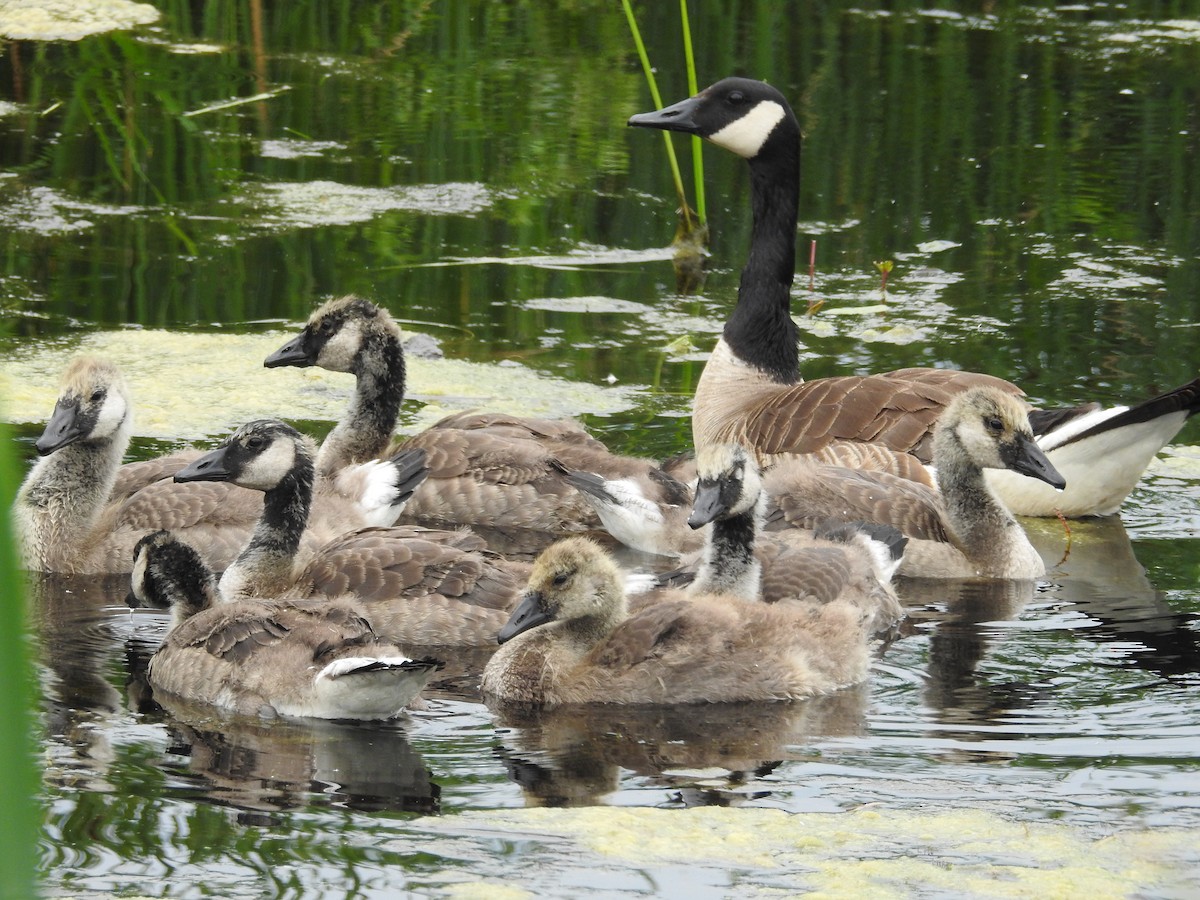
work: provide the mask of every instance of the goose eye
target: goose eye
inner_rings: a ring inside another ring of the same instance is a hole
[[[321,333],[330,333],[334,328],[334,324],[332,320],[324,319],[319,324],[318,328]]]
[[[746,99],[744,94],[740,91],[733,91],[728,96],[728,102],[732,105],[740,105],[744,103]]]
[[[261,436],[252,436],[247,440],[245,445],[249,450],[256,451],[260,450],[264,445],[264,440]]]

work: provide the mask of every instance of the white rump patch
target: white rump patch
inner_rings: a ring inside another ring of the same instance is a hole
[[[413,661],[406,657],[344,657],[328,664],[317,676],[318,680],[325,678],[334,679],[365,669],[377,670],[380,663],[390,668],[402,668]]]
[[[408,501],[397,502],[397,486],[398,474],[394,465],[385,460],[370,460],[339,471],[333,477],[336,490],[343,495],[353,498],[367,525],[384,527],[393,525]]]
[[[747,159],[756,157],[763,145],[780,121],[784,119],[786,113],[782,105],[774,101],[761,101],[744,115],[710,136],[708,140]]]

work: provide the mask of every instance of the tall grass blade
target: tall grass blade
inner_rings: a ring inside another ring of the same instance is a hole
[[[19,482],[11,436],[7,427],[0,426],[0,562],[0,686],[0,791],[0,899],[36,897],[34,868],[40,821],[35,800],[38,782],[33,756],[33,680],[29,666],[27,593],[15,550],[10,510]]]
[[[633,11],[631,0],[622,0],[622,4],[656,109],[660,109],[664,106]],[[664,131],[662,134],[679,202],[684,231],[690,234],[694,228],[678,162],[669,132]]]
[[[700,137],[692,135],[692,151],[693,173],[697,218],[702,225],[707,222],[703,170],[703,142]],[[691,36],[687,0],[680,0],[680,13],[689,91],[689,96],[693,96],[699,91],[697,79],[693,46]]]

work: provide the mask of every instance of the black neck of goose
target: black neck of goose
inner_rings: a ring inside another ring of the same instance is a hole
[[[747,512],[714,521],[706,548],[704,564],[695,588],[701,592],[716,592],[741,594],[747,576],[757,564],[754,552],[757,530],[757,510],[753,508]]]
[[[795,271],[795,247],[799,185],[799,134],[793,125],[785,120],[771,137],[757,156],[750,160],[753,222],[751,245],[748,260],[741,274],[737,305],[724,330],[725,341],[739,358],[781,383],[793,383],[799,378],[798,329],[791,317],[790,293]]]
[[[273,488],[265,492],[263,510],[252,537],[239,559],[244,559],[257,554],[290,559],[296,555],[304,531],[307,526],[311,506],[314,477],[313,460],[306,455],[299,455],[291,471]]]
[[[403,349],[397,336],[389,332],[370,332],[355,359],[353,373],[356,377],[356,390],[345,418],[330,434],[322,445],[318,468],[324,476],[346,465],[364,462],[382,455],[392,438],[406,387],[406,367]]]

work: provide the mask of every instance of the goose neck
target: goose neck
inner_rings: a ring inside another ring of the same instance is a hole
[[[311,460],[299,460],[297,465],[276,487],[264,492],[263,512],[247,545],[222,577],[221,592],[225,599],[232,599],[231,593],[256,593],[269,594],[277,590],[276,580],[289,580],[298,553],[301,539],[307,525],[311,506],[314,472]]]
[[[357,356],[353,372],[356,377],[356,387],[347,412],[323,442],[317,460],[317,471],[324,477],[347,465],[359,463],[382,456],[392,438],[405,390],[406,371],[403,351],[398,338],[390,334],[372,334]]]
[[[755,508],[744,513],[716,520],[712,524],[701,567],[691,587],[691,594],[719,593],[735,595],[747,600],[759,599],[761,583],[761,566],[754,553],[761,512],[761,502]]]
[[[111,437],[82,441],[64,447],[38,461],[28,475],[14,502],[14,511],[27,564],[39,568],[58,566],[57,554],[76,555],[82,551],[90,534],[96,529],[117,476],[121,460],[129,439],[128,429],[122,429]]]
[[[779,383],[793,383],[798,379],[799,356],[798,345],[799,331],[791,317],[791,290],[795,269],[795,239],[798,207],[799,161],[797,152],[770,155],[765,162],[751,161],[751,181],[753,225],[749,255],[740,279],[737,304],[724,330],[725,340],[742,361],[761,370]]]
[[[1000,557],[1013,539],[1014,529],[1020,530],[1014,518],[999,502],[987,484],[982,470],[977,466],[957,461],[946,462],[943,458],[938,460],[938,483],[945,502],[947,520],[961,550],[976,562],[986,556]]]

